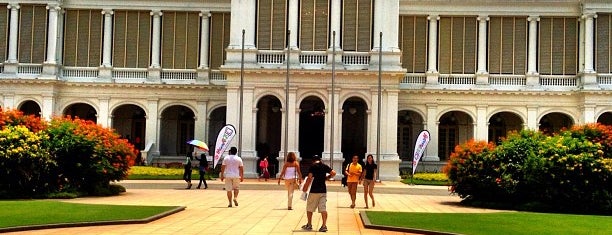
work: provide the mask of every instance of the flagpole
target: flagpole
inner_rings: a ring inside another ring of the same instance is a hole
[[[336,31],[332,31],[332,66],[331,73],[332,71],[331,84],[331,98],[330,111],[331,115],[330,120],[331,118],[330,137],[330,165],[333,170],[334,168],[333,169],[334,161],[334,136],[335,108],[335,63],[336,45],[335,43]]]
[[[376,173],[377,178],[376,181],[380,183],[380,173],[379,175],[380,169],[380,150],[381,128],[381,117],[382,101],[381,97],[382,93],[382,79],[381,75],[382,71],[382,37],[383,33],[381,31],[379,34],[379,50],[378,73],[378,97],[377,120],[377,144],[376,148],[377,154],[377,162],[379,166],[378,168],[377,166],[377,175]]]
[[[243,115],[243,97],[244,75],[244,53],[245,31],[243,28],[242,33],[241,55],[240,77],[239,98],[239,132],[238,130],[239,138],[238,146],[239,156],[243,157],[242,156],[242,140],[243,135],[242,131]]]
[[[285,92],[285,117],[284,144],[284,148],[285,162],[287,159],[286,157],[288,153],[288,120],[290,110],[289,109],[289,86],[290,58],[290,53],[291,49],[289,43],[287,45],[286,71]],[[287,30],[287,40],[289,40],[290,36],[290,30]]]

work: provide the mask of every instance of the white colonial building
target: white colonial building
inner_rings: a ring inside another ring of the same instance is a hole
[[[598,122],[612,125],[612,0],[193,0],[168,1],[156,0],[0,0],[0,68],[0,107],[17,109],[47,118],[58,115],[77,116],[114,129],[141,149],[149,164],[177,159],[192,150],[185,142],[193,138],[207,141],[212,148],[219,129],[227,123],[235,125],[240,131],[232,145],[240,145],[247,176],[256,177],[258,157],[268,156],[282,164],[285,151],[298,152],[306,166],[312,155],[319,154],[339,172],[344,159],[353,155],[379,154],[380,179],[397,181],[401,169],[409,169],[415,138],[421,130],[429,130],[432,138],[424,157],[424,168],[435,169],[444,164],[455,145],[470,139],[497,141],[509,131],[527,128],[552,132],[571,125]]]

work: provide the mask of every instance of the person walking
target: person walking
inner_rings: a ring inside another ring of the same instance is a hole
[[[303,192],[307,192],[310,187],[310,191],[307,200],[307,207],[306,207],[308,223],[302,226],[302,230],[312,230],[312,216],[315,210],[318,210],[322,217],[322,225],[319,230],[319,232],[325,232],[328,230],[326,224],[328,215],[326,208],[326,180],[335,176],[336,172],[328,166],[321,162],[320,156],[317,155],[313,156],[314,163],[309,169],[308,176],[303,188]]]
[[[345,169],[347,176],[347,181],[348,191],[352,202],[350,206],[350,208],[354,208],[355,206],[356,196],[358,184],[361,184],[362,166],[358,163],[359,159],[360,158],[356,155],[352,157],[352,161]]]
[[[188,153],[187,153],[185,162],[184,163],[184,171],[183,178],[188,185],[187,185],[186,189],[190,189],[192,186],[191,180],[192,168],[192,153],[190,152]]]
[[[260,178],[264,178],[265,182],[266,181],[270,178],[270,174],[268,170],[269,162],[268,163],[268,158],[266,155],[260,162],[259,166],[261,171],[261,174],[258,180],[259,181],[262,179]]]
[[[285,186],[288,192],[288,210],[292,210],[292,202],[294,191],[301,182],[302,176],[299,164],[296,158],[296,154],[293,152],[289,152],[285,163],[281,171],[278,181],[279,186],[282,177],[285,181]]]
[[[222,182],[225,180],[225,189],[227,193],[227,198],[229,203],[227,207],[232,207],[232,200],[235,206],[238,206],[238,202],[237,200],[239,192],[239,184],[244,180],[243,173],[243,167],[244,167],[242,159],[237,155],[237,147],[231,147],[229,151],[229,155],[224,158],[222,162],[222,165],[220,174],[220,178]],[[232,196],[232,190],[233,192],[233,199]]]
[[[208,161],[206,156],[205,153],[202,153],[199,159],[197,156],[196,158],[199,162],[199,168],[198,166],[199,174],[199,182],[197,188],[198,189],[200,189],[203,182],[204,186],[204,190],[208,188],[207,183],[205,179],[206,170],[208,166]]]
[[[376,175],[377,164],[374,162],[373,155],[369,154],[366,159],[365,167],[364,172],[362,175],[364,190],[364,192],[365,208],[368,209],[368,194],[370,197],[372,202],[372,206],[375,207],[375,202],[373,194],[374,187],[375,183]]]

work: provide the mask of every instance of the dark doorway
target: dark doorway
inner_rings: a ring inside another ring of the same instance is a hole
[[[506,138],[509,132],[516,132],[520,131],[523,127],[523,123],[520,117],[514,113],[508,112],[500,112],[495,114],[489,119],[488,134],[488,140],[497,144],[500,144],[503,139]]]
[[[209,119],[208,136],[208,142],[207,142],[209,149],[209,156],[213,156],[215,150],[216,142],[219,132],[226,124],[226,112],[227,108],[225,107],[220,107],[213,110],[210,115]]]
[[[177,156],[185,155],[188,152],[193,151],[191,146],[187,144],[187,141],[192,140],[194,136],[194,132],[195,116],[193,111],[188,107],[180,105],[175,105],[167,108],[163,111],[161,116],[160,141],[160,155]]]
[[[310,96],[303,100],[300,105],[299,137],[299,149],[300,155],[303,160],[307,159],[311,159],[313,155],[317,155],[321,156],[324,148],[324,142],[325,108],[323,102],[318,97]]]
[[[539,122],[539,130],[545,134],[550,135],[557,133],[564,129],[569,128],[573,125],[572,119],[567,115],[563,113],[558,112],[555,112],[544,115]]]
[[[612,125],[612,112],[606,112],[599,116],[599,118],[597,120],[598,123],[606,125]]]
[[[41,109],[39,105],[35,102],[30,100],[23,103],[22,104],[19,108],[20,111],[23,112],[24,115],[33,115],[37,117],[40,117],[41,115]]]
[[[257,123],[256,136],[257,134],[256,143],[257,143],[256,148],[258,158],[257,165],[259,164],[259,160],[267,156],[269,163],[270,175],[273,176],[278,172],[278,157],[281,146],[281,124],[283,120],[283,113],[281,109],[281,103],[278,98],[268,95],[259,100],[257,107]],[[258,172],[261,170],[256,167]]]
[[[367,151],[367,112],[366,114],[367,108],[366,104],[361,98],[353,97],[345,101],[342,107],[342,142],[341,149],[345,163],[350,161],[356,154],[361,160]]]
[[[68,116],[71,118],[78,118],[84,120],[88,120],[97,123],[97,113],[96,111],[91,105],[83,103],[76,103],[67,107],[64,112],[64,115]]]

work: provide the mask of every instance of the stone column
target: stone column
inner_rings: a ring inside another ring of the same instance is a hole
[[[538,108],[540,108],[536,105],[528,105],[527,108],[527,121],[526,119],[527,125],[527,129],[536,130],[537,130],[539,126],[537,118],[538,112]]]
[[[487,109],[488,105],[476,105],[477,111],[477,115],[475,136],[476,140],[481,140],[488,141],[488,130]]]
[[[47,47],[47,51],[46,60],[43,65],[43,75],[49,75],[53,76],[57,74],[58,69],[56,60],[58,39],[58,13],[61,9],[57,3],[47,5],[46,9],[48,9],[48,16]]]
[[[426,151],[422,159],[424,161],[439,161],[440,159],[438,155],[438,147],[439,143],[438,132],[438,125],[439,123],[437,119],[437,115],[438,113],[437,108],[437,104],[426,104],[427,112],[426,123],[424,128],[430,132],[430,141],[427,147],[426,146]]]
[[[155,83],[161,83],[161,73],[160,58],[161,46],[161,16],[164,14],[159,10],[155,10],[150,12],[153,17],[152,29],[151,50],[151,64],[148,70],[148,81]]]
[[[528,57],[527,80],[527,86],[535,87],[539,85],[539,75],[537,69],[537,54],[538,32],[538,23],[540,19],[539,16],[529,16],[527,19],[529,23],[528,50]]]
[[[487,21],[489,21],[489,17],[486,15],[482,15],[477,18],[479,23],[478,26],[478,62],[477,64],[478,66],[476,74],[476,85],[488,85],[487,57]]]
[[[201,18],[201,24],[200,47],[200,63],[197,69],[198,74],[197,81],[199,83],[209,84],[209,62],[208,57],[209,59],[209,23],[211,14],[207,11],[203,11],[199,14]]]
[[[114,12],[110,9],[105,9],[101,12],[104,18],[103,31],[103,39],[102,60],[102,64],[99,69],[99,77],[105,79],[112,79],[112,64],[111,60],[112,46],[112,38],[113,16]]]
[[[110,97],[100,97],[99,99],[98,97],[99,103],[99,112],[97,118],[97,123],[104,127],[110,127],[110,122],[109,103]]]
[[[428,52],[428,69],[426,73],[427,79],[427,85],[438,85],[438,78],[439,74],[437,70],[437,48],[438,44],[437,42],[438,20],[441,18],[437,15],[431,15],[427,18],[429,21],[429,36],[428,41],[429,39]]]
[[[4,73],[15,74],[17,73],[18,66],[17,53],[19,29],[18,27],[19,19],[19,10],[20,6],[16,3],[12,3],[6,6],[10,12],[9,22],[10,20],[8,40],[9,38],[8,49],[8,55],[7,60],[4,64]]]
[[[288,28],[291,32],[289,38],[289,49],[294,50],[298,48],[298,44],[297,44],[299,32],[298,30],[299,14],[298,0],[289,0],[288,23]]]
[[[49,120],[53,117],[54,113],[54,95],[52,94],[43,94],[43,97],[41,111],[41,117],[47,120]]]
[[[596,120],[595,111],[596,105],[592,104],[584,104],[582,107],[583,119],[583,123],[579,123],[581,124],[585,124],[594,123],[598,120]]]
[[[256,12],[257,6],[255,0],[231,0],[231,4],[230,37],[230,42],[228,48],[240,50],[241,49],[242,35],[242,30],[245,30],[245,49],[251,49],[255,48],[255,40]]]
[[[336,47],[336,51],[341,50],[340,44],[341,34],[341,0],[331,0],[331,7],[330,12],[331,16],[330,29],[329,35],[330,33],[330,38],[332,38],[331,36],[334,31],[336,32],[335,43]],[[330,39],[330,46],[329,44],[330,49],[333,47],[334,43]]]
[[[159,100],[156,98],[152,98],[147,100],[146,121],[146,130],[144,144],[145,150],[152,143],[152,147],[149,151],[146,157],[145,161],[150,165],[152,160],[154,156],[159,156],[159,148],[158,133],[160,122],[159,124],[160,118],[158,112]]]
[[[15,94],[13,93],[5,93],[4,96],[4,104],[3,109],[12,109],[16,108],[15,106],[14,99]]]
[[[398,108],[399,90],[395,89],[385,89],[383,96],[382,118],[381,129],[381,144],[380,177],[381,180],[394,181],[399,181],[400,179],[399,165],[401,162],[397,153],[397,128]]]
[[[208,109],[208,101],[204,100],[198,100],[196,103],[196,111],[197,113],[195,115],[194,138],[202,141],[207,142],[206,135],[207,130],[206,126]],[[209,146],[209,148],[214,148],[214,146]]]
[[[593,13],[583,14],[582,18],[585,22],[584,23],[584,68],[582,75],[582,81],[583,89],[599,89],[597,81],[597,76],[596,72],[594,68],[594,40],[595,42],[594,33],[594,18],[597,18],[597,15]]]

